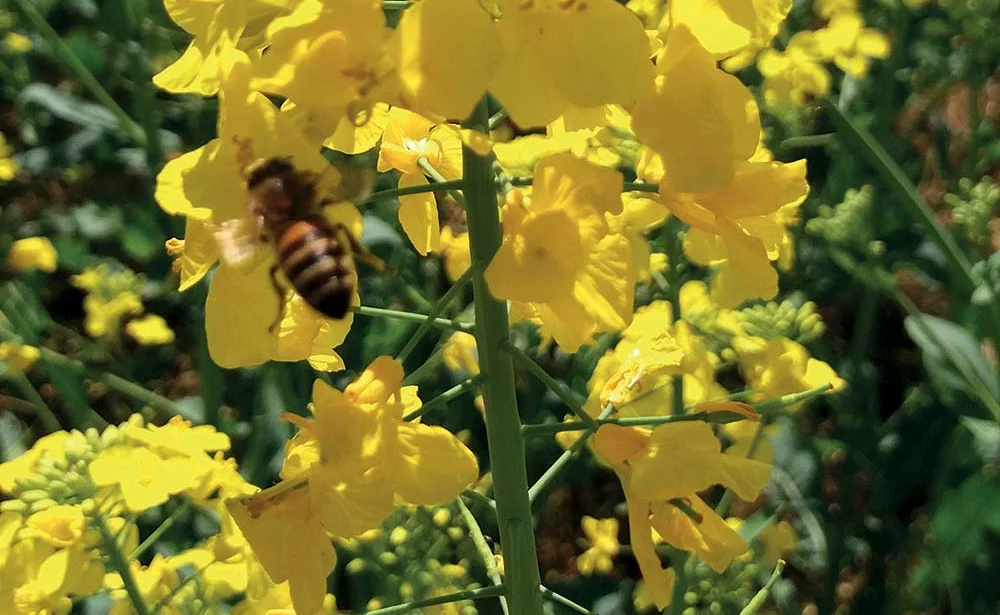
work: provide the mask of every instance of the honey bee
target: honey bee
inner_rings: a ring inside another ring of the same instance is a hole
[[[321,196],[318,174],[296,168],[289,158],[276,157],[259,160],[243,167],[248,193],[247,215],[221,224],[215,233],[223,261],[230,265],[243,266],[254,260],[260,243],[270,243],[277,259],[268,272],[278,297],[278,315],[268,330],[273,331],[283,318],[286,291],[277,274],[282,271],[295,291],[315,310],[333,319],[343,319],[349,311],[357,286],[356,257],[382,271],[385,265],[362,247],[351,231],[342,224],[331,222],[321,213],[324,205],[344,200],[357,200],[370,189],[372,173],[366,173],[363,181],[341,181],[337,195]],[[347,191],[357,193],[348,199]],[[351,175],[342,172],[342,179]]]

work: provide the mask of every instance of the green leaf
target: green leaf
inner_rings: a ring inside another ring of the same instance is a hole
[[[1000,396],[1000,390],[995,373],[980,348],[979,342],[959,325],[937,317],[924,314],[917,316],[908,316],[904,322],[905,329],[913,341],[921,348],[926,369],[932,382],[946,393],[957,392],[974,394],[995,413],[996,401]]]
[[[88,102],[71,94],[59,90],[49,85],[41,83],[33,83],[24,89],[19,98],[19,103],[25,105],[33,103],[43,107],[60,119],[85,127],[97,126],[106,130],[115,131],[119,130],[119,123],[114,114],[103,106]]]
[[[984,461],[992,461],[1000,457],[1000,425],[996,421],[965,416],[959,420],[971,433],[976,451]]]

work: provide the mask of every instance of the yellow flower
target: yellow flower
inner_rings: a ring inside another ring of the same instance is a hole
[[[100,265],[94,268],[85,269],[81,274],[72,277],[71,281],[74,286],[87,291],[83,304],[86,315],[85,330],[92,338],[117,333],[120,321],[127,316],[141,314],[143,307],[139,294],[142,284],[142,278],[130,270],[114,271],[104,265]]]
[[[460,179],[462,170],[462,142],[456,132],[405,109],[395,107],[389,110],[389,116],[379,153],[377,168],[381,173],[392,169],[400,171],[399,187],[425,186],[429,183],[420,164],[421,159],[448,180]],[[399,196],[399,219],[405,232],[418,252],[423,255],[441,250],[441,243],[437,204],[433,192]]]
[[[670,16],[673,24],[686,26],[704,48],[717,57],[729,56],[749,48],[758,50],[767,46],[778,32],[783,21],[792,7],[792,0],[711,0],[705,3],[694,0],[678,0],[670,4]]]
[[[766,565],[772,566],[780,559],[795,551],[798,545],[798,535],[789,523],[785,521],[781,521],[775,524],[768,525],[757,537],[763,547],[762,560]]]
[[[250,138],[254,155],[263,158],[289,156],[298,169],[314,173],[321,178],[320,190],[341,178],[316,149],[261,93],[250,91],[250,62],[245,54],[231,49],[220,54],[219,69],[223,75],[220,100],[219,138],[166,164],[157,179],[156,198],[166,213],[187,216],[189,236],[185,238],[180,259],[183,288],[189,287],[208,272],[219,257],[212,233],[213,225],[246,216],[248,197],[246,183],[239,164],[239,143]],[[343,361],[332,349],[344,341],[354,314],[336,322],[321,316],[292,293],[279,303],[268,268],[274,261],[273,249],[262,245],[249,267],[220,266],[213,277],[206,302],[206,328],[209,352],[215,362],[226,368],[255,365],[270,360],[296,361],[307,359],[319,370],[343,369]],[[324,213],[332,220],[342,224],[357,237],[361,233],[361,215],[353,205],[345,202],[327,208]],[[280,305],[285,316],[276,331],[270,331]]]
[[[10,32],[4,37],[3,44],[7,49],[21,53],[26,53],[31,50],[33,46],[30,38],[19,33],[14,32]]]
[[[722,572],[735,557],[746,551],[748,544],[695,493],[716,484],[727,485],[742,499],[753,500],[770,478],[770,465],[725,454],[710,425],[698,421],[663,425],[653,430],[605,425],[598,430],[590,444],[595,454],[614,469],[622,483],[627,500],[632,548],[655,604],[662,609],[669,603],[673,576],[660,562],[653,544],[653,530],[665,541],[677,548],[693,552],[714,570]],[[682,467],[684,472],[674,471]]]
[[[169,328],[166,322],[162,317],[151,314],[146,315],[129,321],[125,327],[126,332],[141,345],[160,345],[172,343],[175,338],[173,330]]]
[[[441,229],[440,240],[440,251],[444,261],[445,274],[449,281],[455,282],[471,267],[471,256],[468,232],[455,233],[448,225]]]
[[[816,32],[812,40],[815,44],[819,54],[823,57],[833,59],[835,65],[849,75],[858,78],[864,77],[868,71],[870,58],[885,59],[890,53],[889,40],[885,34],[874,28],[865,28],[863,19],[858,13],[839,13],[834,15],[826,27]]]
[[[530,206],[519,191],[512,190],[503,209],[504,242],[484,274],[492,292],[496,297],[526,304],[521,310],[539,321],[547,332],[568,352],[573,352],[599,332],[617,330],[626,326],[631,318],[636,272],[630,257],[631,249],[627,237],[610,232],[605,215],[622,212],[621,176],[617,171],[596,166],[568,154],[557,154],[543,160],[535,170]]]
[[[295,4],[290,14],[276,18],[267,26],[264,38],[267,51],[255,61],[252,89],[286,96],[302,112],[307,112],[310,129],[326,136],[333,135],[344,122],[353,123],[357,114],[367,114],[356,123],[363,123],[372,104],[370,94],[383,81],[390,68],[381,66],[384,42],[388,33],[380,3],[372,0],[346,0],[335,3],[324,3],[312,0]]]
[[[631,192],[622,194],[624,208],[621,214],[608,216],[609,229],[613,232],[625,235],[629,240],[631,249],[633,266],[638,273],[638,282],[648,283],[651,279],[651,261],[652,255],[645,235],[661,225],[669,215],[668,210],[659,201],[645,193]]]
[[[99,555],[94,550],[86,550],[79,546],[68,548],[56,548],[44,540],[26,539],[17,541],[11,545],[7,565],[0,570],[4,582],[0,586],[0,612],[15,615],[63,615],[69,612],[72,606],[71,596],[83,597],[91,594],[100,588],[103,569]]]
[[[403,414],[420,406],[415,387],[401,387],[402,367],[389,357],[379,357],[343,393],[317,380],[313,390],[312,419],[289,414],[284,417],[300,427],[300,432],[287,445],[281,483],[251,497],[228,501],[230,512],[274,582],[289,581],[292,600],[298,612],[319,611],[325,591],[325,579],[336,562],[326,532],[349,537],[376,527],[391,513],[396,499],[418,505],[447,503],[479,476],[475,456],[453,435],[443,428],[402,421]]]
[[[399,72],[402,105],[419,111],[451,117],[465,117],[487,88],[499,99],[515,122],[521,126],[546,125],[571,106],[592,107],[606,103],[628,104],[640,98],[652,86],[652,71],[648,62],[649,44],[640,21],[625,8],[612,0],[558,2],[550,0],[528,3],[503,0],[490,15],[479,5],[453,0],[430,0],[405,11],[388,47]]]
[[[595,573],[602,574],[607,574],[611,572],[613,565],[612,559],[621,550],[618,541],[619,525],[618,520],[613,518],[598,519],[585,515],[580,522],[589,545],[588,549],[577,558],[577,567],[582,575],[589,576]]]
[[[189,93],[211,96],[219,91],[219,69],[220,57],[225,49],[232,48],[238,42],[252,46],[255,41],[246,30],[249,22],[255,20],[265,21],[279,14],[284,8],[282,3],[271,0],[253,0],[237,3],[215,0],[193,3],[182,0],[165,0],[164,5],[171,19],[195,38],[179,58],[152,78],[153,82],[159,87],[173,93]],[[244,34],[248,35],[249,40],[241,40]]]
[[[81,544],[86,522],[80,506],[58,505],[30,515],[24,525],[32,531],[30,535],[38,538],[57,548],[63,548]]]
[[[760,136],[760,122],[758,112],[751,93],[737,78],[719,69],[712,55],[702,47],[685,26],[672,28],[670,39],[657,60],[656,93],[636,104],[632,114],[633,130],[640,140],[662,157],[663,173],[661,185],[670,190],[685,192],[699,192],[723,188],[732,181],[739,161],[749,159],[756,149]]]
[[[144,448],[114,447],[99,454],[89,465],[89,473],[97,486],[118,485],[126,507],[132,512],[141,512],[165,502],[171,496],[196,486],[204,470],[188,460],[178,457],[164,459]]]
[[[3,362],[5,370],[15,372],[26,372],[41,356],[40,350],[36,347],[9,342],[2,342],[0,345],[0,362]]]
[[[786,339],[764,340],[760,338],[744,337],[733,338],[732,345],[737,355],[737,360],[748,385],[752,388],[757,399],[769,399],[814,388],[826,384],[831,384],[834,391],[842,390],[846,385],[829,364],[811,357],[807,349],[796,342]]]
[[[822,18],[829,19],[840,13],[856,13],[858,6],[858,0],[817,0],[813,7],[814,12]]]
[[[201,425],[195,426],[189,421],[178,416],[174,416],[163,426],[150,425],[143,427],[128,424],[125,429],[130,439],[165,457],[176,456],[198,457],[210,453],[229,450],[231,444],[229,436],[219,432],[211,425]]]
[[[793,35],[783,53],[769,48],[762,51],[757,60],[757,67],[764,79],[764,94],[766,102],[770,105],[805,105],[810,97],[822,96],[829,92],[831,83],[830,75],[815,52],[815,33],[804,31]]]
[[[11,157],[12,151],[2,133],[0,133],[0,182],[4,182],[12,180],[17,174],[19,167],[15,160]]]
[[[17,271],[26,271],[36,269],[52,273],[56,270],[58,255],[50,241],[43,237],[32,237],[15,241],[8,254],[8,261],[13,269]]]
[[[692,227],[685,237],[685,254],[696,263],[720,267],[712,283],[712,297],[715,303],[727,308],[734,307],[744,300],[754,298],[771,299],[777,292],[777,275],[770,263],[781,255],[786,235],[779,211],[786,206],[796,207],[806,198],[807,191],[805,160],[790,163],[764,162],[739,162],[731,183],[718,189],[699,193],[674,192],[663,182],[660,187],[660,198],[670,211]]]
[[[180,602],[180,596],[174,591],[181,580],[175,569],[170,566],[168,560],[157,553],[147,567],[136,561],[129,562],[130,573],[140,594],[147,605],[155,605],[166,599],[165,612],[181,612],[171,608],[173,603]],[[118,572],[108,574],[104,582],[105,587],[110,590],[112,605],[110,615],[128,615],[133,612],[131,600]]]
[[[480,372],[478,355],[475,337],[469,333],[461,332],[454,332],[445,343],[442,354],[445,365],[454,372],[466,372],[469,376],[477,376]]]

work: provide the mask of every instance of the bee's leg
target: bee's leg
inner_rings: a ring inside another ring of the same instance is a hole
[[[268,333],[273,333],[283,319],[284,313],[286,290],[279,280],[277,276],[279,269],[279,264],[273,264],[269,270],[269,275],[278,300],[278,309],[276,319],[268,328]]]
[[[379,272],[395,276],[395,272],[382,260],[367,250],[347,227],[341,223],[333,223],[334,231],[339,235],[345,238],[350,246],[354,257]]]

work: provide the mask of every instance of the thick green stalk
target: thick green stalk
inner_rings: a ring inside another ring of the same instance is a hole
[[[472,266],[476,273],[473,281],[477,344],[482,373],[486,379],[483,386],[488,443],[497,509],[497,517],[506,572],[507,599],[511,613],[518,615],[542,615],[539,574],[526,472],[525,455],[517,406],[513,361],[504,349],[510,337],[507,305],[490,294],[484,275],[487,266],[501,245],[502,235],[491,159],[476,154],[468,148],[463,148],[463,166]],[[483,132],[487,130],[489,111],[484,97],[464,126]]]

